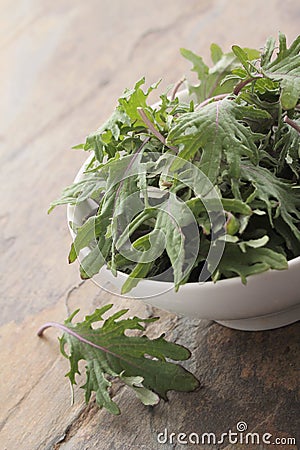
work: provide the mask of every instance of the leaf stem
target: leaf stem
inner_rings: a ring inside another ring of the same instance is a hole
[[[186,78],[184,77],[182,77],[175,85],[172,92],[171,96],[171,100],[174,100],[179,88],[180,88],[183,83],[185,82]]]
[[[228,96],[229,94],[225,93],[227,94],[222,94],[212,97],[208,98],[201,103],[196,106],[195,109],[201,108],[207,105],[208,103],[217,101],[222,100]]]
[[[126,175],[133,165],[136,159],[142,150],[145,145],[149,142],[150,138],[149,136],[144,139],[140,146],[133,155],[129,164],[125,171],[123,178],[120,180],[115,196],[113,210],[115,212],[118,197],[120,194],[121,190],[124,183],[124,179],[126,178]],[[112,253],[113,255],[114,242],[112,242]]]
[[[206,99],[201,103],[199,104],[194,108],[197,109],[205,106],[209,103],[213,101],[217,101],[222,100],[231,94],[227,93],[224,93],[226,94],[220,94]],[[257,79],[258,78],[262,78],[263,76],[262,74],[258,74],[256,77],[252,77],[245,80],[239,83],[238,83],[233,92],[233,95],[238,95],[242,88],[248,84],[249,83]]]
[[[300,126],[294,121],[287,116],[285,116],[284,121],[286,123],[292,127],[300,134]]]
[[[43,334],[45,330],[51,327],[53,327],[62,330],[62,331],[71,335],[77,339],[81,342],[89,345],[93,347],[111,355],[130,364],[133,368],[140,369],[140,367],[132,362],[127,360],[126,358],[109,350],[107,347],[103,347],[98,345],[91,341],[85,338],[68,327],[62,324],[55,322],[48,322],[41,326],[37,332],[38,337],[43,337]],[[117,373],[116,376],[120,376]]]
[[[178,151],[177,147],[171,146],[166,143],[166,140],[164,136],[156,129],[154,125],[147,116],[143,108],[142,107],[138,107],[137,110],[143,121],[147,126],[150,131],[157,137],[157,139],[161,141],[164,145],[173,150],[177,153]]]
[[[116,203],[117,199],[119,195],[123,184],[126,177],[126,175],[140,153],[145,145],[149,142],[150,138],[151,137],[146,137],[137,150],[133,155],[133,156],[128,166],[125,171],[124,176],[120,182],[118,187],[117,190],[114,203],[114,209],[115,211]]]
[[[263,78],[263,76],[262,74],[258,74],[258,75],[254,77],[248,78],[242,81],[235,86],[233,93],[234,95],[238,95],[239,93],[245,86],[253,81],[254,81],[258,78]]]
[[[108,353],[118,358],[122,359],[121,357],[113,352],[112,352],[107,348],[100,346],[89,340],[85,338],[68,327],[62,324],[55,322],[48,322],[41,326],[37,332],[38,337],[43,337],[43,334],[45,330],[51,327],[53,327],[62,330],[62,331],[71,335],[79,340],[79,341],[89,345],[102,351],[106,353]]]

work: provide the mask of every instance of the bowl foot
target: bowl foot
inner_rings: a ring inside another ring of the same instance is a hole
[[[291,324],[300,320],[300,305],[295,306],[287,310],[282,311],[258,317],[243,319],[238,319],[222,321],[214,321],[222,325],[233,329],[245,331],[260,331],[274,329],[282,327]]]

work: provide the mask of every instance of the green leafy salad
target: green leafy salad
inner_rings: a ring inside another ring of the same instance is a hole
[[[109,120],[77,147],[91,153],[82,178],[64,190],[61,198],[51,204],[50,211],[58,204],[69,204],[79,208],[87,202],[91,208],[80,224],[70,223],[76,235],[69,254],[69,262],[79,259],[82,279],[91,278],[105,265],[116,275],[120,271],[128,275],[122,289],[123,295],[131,291],[141,279],[172,281],[176,289],[188,282],[224,279],[237,276],[245,283],[248,276],[272,269],[287,269],[288,261],[300,255],[300,103],[300,35],[288,48],[284,34],[279,34],[279,47],[273,38],[268,39],[262,52],[233,45],[232,52],[224,54],[216,44],[211,45],[212,67],[208,67],[201,57],[188,50],[181,49],[181,54],[191,62],[198,78],[196,84],[187,83],[186,92],[179,92],[180,82],[167,94],[161,95],[159,103],[150,107],[148,96],[158,85],[152,86],[146,91],[142,89],[145,79],[138,81],[132,90],[126,90]],[[199,386],[198,379],[177,362],[188,360],[191,354],[185,347],[166,341],[163,335],[151,340],[144,333],[146,324],[158,318],[123,318],[127,310],[121,310],[103,318],[113,305],[105,305],[80,322],[72,323],[76,310],[63,324],[48,322],[37,331],[40,337],[49,326],[59,328],[63,333],[60,339],[61,352],[69,360],[70,369],[67,375],[73,388],[79,373],[79,360],[86,361],[85,399],[87,403],[94,391],[96,404],[115,414],[121,413],[110,389],[113,380],[117,380],[131,389],[145,405],[156,405],[161,397],[166,399],[169,390],[190,392]],[[139,335],[125,334],[128,330],[136,330]],[[85,256],[79,258],[80,251],[87,248]]]
[[[66,188],[59,199],[52,203],[50,210],[60,204],[78,205],[92,199],[95,207],[80,226],[71,223],[76,234],[69,256],[69,262],[75,261],[83,248],[89,247],[91,252],[79,262],[82,279],[93,277],[105,264],[115,276],[119,270],[129,275],[121,290],[125,295],[142,279],[173,280],[176,289],[186,282],[197,282],[206,264],[207,280],[216,281],[237,276],[245,283],[248,276],[272,269],[286,269],[289,260],[300,255],[300,135],[300,35],[288,48],[285,36],[280,33],[278,46],[273,38],[268,39],[262,51],[233,46],[231,52],[225,54],[217,44],[211,44],[212,67],[207,66],[201,57],[186,49],[181,50],[182,55],[191,62],[198,79],[194,84],[186,82],[187,95],[181,95],[178,84],[167,93],[160,96],[160,101],[153,106],[149,105],[148,95],[158,87],[158,83],[143,91],[144,79],[139,80],[133,89],[126,89],[110,119],[86,138],[86,142],[75,147],[92,153],[83,179]],[[207,207],[196,179],[192,180],[184,164],[192,164],[216,193],[222,207],[223,221]],[[218,242],[223,242],[222,254],[215,268],[206,263],[209,249]]]

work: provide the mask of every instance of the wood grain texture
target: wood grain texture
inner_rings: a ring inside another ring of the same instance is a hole
[[[156,435],[167,427],[170,432],[225,432],[241,420],[247,422],[249,430],[271,433],[275,436],[296,437],[300,446],[299,357],[299,323],[275,331],[252,333],[233,331],[207,321],[194,321],[151,309],[139,302],[125,301],[132,313],[145,317],[154,313],[162,315],[159,324],[149,326],[149,335],[156,336],[165,331],[168,338],[186,345],[194,352],[188,365],[200,379],[203,388],[192,394],[170,393],[170,403],[161,402],[156,408],[147,408],[140,404],[128,390],[116,384],[113,392],[125,414],[115,418],[92,404],[85,406],[80,388],[76,389],[75,406],[70,406],[68,383],[63,376],[67,371],[67,363],[59,353],[56,331],[48,331],[44,340],[36,337],[37,328],[47,320],[63,321],[66,316],[66,304],[71,310],[80,307],[83,315],[108,302],[124,307],[124,301],[100,290],[92,281],[80,282],[77,265],[68,266],[66,257],[70,243],[64,207],[47,216],[48,205],[72,179],[87,155],[82,152],[69,150],[71,146],[83,141],[87,133],[96,128],[107,118],[124,88],[132,86],[141,76],[146,75],[148,85],[163,77],[160,92],[189,71],[189,65],[179,56],[179,47],[186,47],[198,52],[208,59],[210,42],[216,42],[228,51],[233,43],[261,48],[267,36],[285,32],[290,42],[299,32],[300,6],[298,0],[251,0],[168,0],[162,1],[115,0],[63,1],[37,0],[1,0],[0,5],[0,118],[0,175],[1,179],[0,240],[1,268],[0,276],[1,336],[0,436],[1,448],[7,450],[69,449],[73,450],[180,449],[180,444],[158,444]],[[298,447],[276,446],[277,449]]]

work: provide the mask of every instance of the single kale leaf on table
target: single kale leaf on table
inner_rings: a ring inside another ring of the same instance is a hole
[[[96,395],[96,401],[99,407],[104,407],[113,414],[120,414],[120,409],[111,397],[109,390],[112,380],[118,379],[134,391],[137,397],[146,405],[154,405],[158,403],[160,397],[166,400],[168,390],[185,391],[193,391],[198,387],[199,383],[195,377],[180,365],[173,362],[187,360],[190,356],[189,350],[182,346],[165,340],[164,335],[152,340],[145,335],[139,336],[129,336],[125,334],[127,330],[145,331],[143,324],[156,321],[158,318],[141,319],[137,317],[120,319],[129,310],[123,309],[115,313],[104,321],[103,314],[112,308],[112,304],[104,306],[85,318],[83,322],[72,323],[72,320],[79,310],[75,311],[63,324],[48,322],[37,332],[40,337],[48,327],[56,327],[64,332],[60,340],[61,353],[70,361],[70,369],[66,376],[68,377],[72,386],[76,383],[75,376],[80,373],[78,363],[83,359],[86,363],[86,382],[82,387],[85,391],[86,403],[90,400],[93,391]],[[103,322],[102,326],[94,327],[96,322]]]

